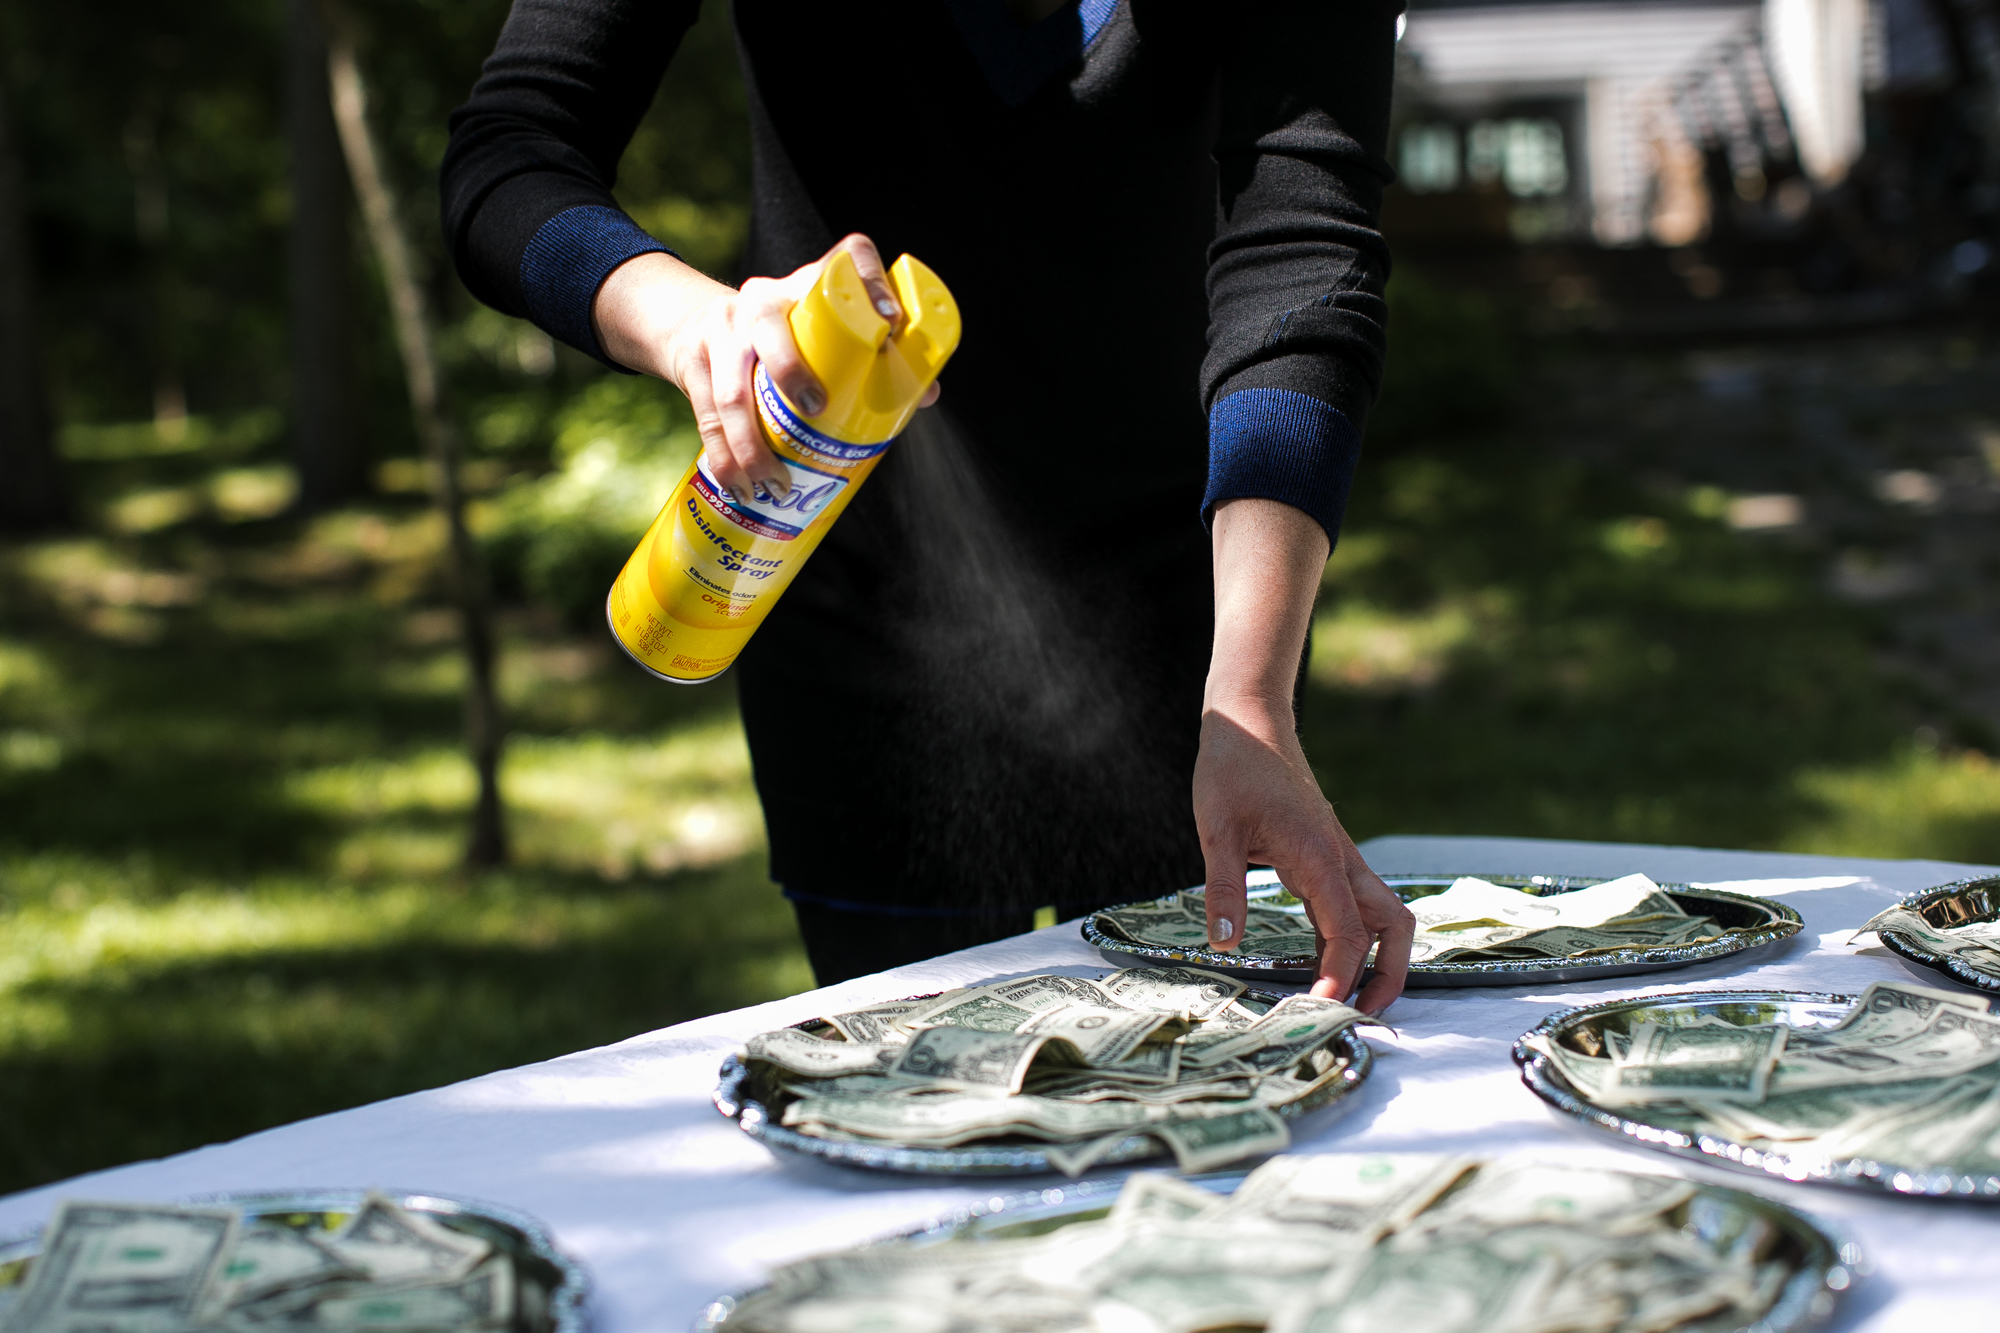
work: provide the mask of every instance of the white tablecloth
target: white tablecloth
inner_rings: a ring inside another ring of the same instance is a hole
[[[776,1158],[717,1114],[708,1098],[720,1060],[748,1036],[822,1013],[1001,976],[1048,970],[1101,976],[1104,962],[1068,924],[779,1001],[693,1021],[594,1050],[318,1118],[154,1162],[134,1164],[0,1199],[0,1235],[39,1225],[59,1197],[158,1200],[235,1189],[380,1185],[493,1199],[541,1218],[596,1277],[596,1326],[604,1333],[681,1333],[714,1296],[756,1282],[769,1265],[907,1227],[975,1200],[1031,1187],[1033,1179],[951,1185]],[[1631,872],[1782,898],[1804,917],[1803,934],[1741,966],[1732,961],[1578,987],[1411,991],[1388,1013],[1398,1032],[1366,1031],[1379,1057],[1371,1080],[1341,1105],[1306,1118],[1297,1129],[1297,1150],[1512,1151],[1686,1174],[1758,1189],[1814,1214],[1862,1246],[1877,1268],[1844,1303],[1839,1328],[1920,1331],[1992,1327],[2000,1265],[2000,1207],[1881,1198],[1844,1190],[1753,1179],[1622,1145],[1556,1117],[1522,1085],[1508,1054],[1514,1039],[1551,1011],[1625,993],[1744,988],[1855,992],[1877,977],[1934,980],[1877,947],[1848,947],[1848,932],[1897,896],[1982,870],[1944,862],[1889,861],[1536,840],[1388,837],[1363,846],[1378,870],[1618,875]]]

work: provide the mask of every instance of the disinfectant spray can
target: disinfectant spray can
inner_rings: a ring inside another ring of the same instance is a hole
[[[825,263],[811,290],[790,312],[790,327],[800,352],[827,392],[826,407],[809,418],[783,397],[760,364],[753,374],[756,405],[766,441],[790,477],[791,491],[779,497],[759,486],[747,501],[737,501],[717,482],[704,457],[698,456],[612,585],[606,612],[614,636],[627,653],[657,677],[678,683],[704,682],[726,671],[904,426],[960,339],[960,319],[953,296],[933,272],[905,254],[887,274],[905,315],[900,329],[876,312],[850,256],[842,251]]]

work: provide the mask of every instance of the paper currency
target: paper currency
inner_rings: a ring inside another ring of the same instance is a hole
[[[1424,1154],[1343,1154],[1276,1158],[1250,1174],[1219,1213],[1225,1219],[1257,1219],[1288,1226],[1309,1226],[1366,1246],[1404,1225],[1477,1165],[1473,1159]]]
[[[1036,975],[940,995],[905,1022],[905,1026],[959,1026],[1013,1033],[1035,1017],[1080,1005],[1098,1010],[1120,1010],[1129,1008],[1089,981],[1060,975]]]
[[[1660,1333],[1711,1316],[1715,1327],[1752,1327],[1769,1312],[1793,1269],[1772,1255],[1778,1233],[1753,1212],[1673,1179],[1534,1164],[1409,1154],[1275,1157],[1223,1198],[1179,1180],[1145,1173],[1132,1176],[1107,1216],[1007,1239],[881,1244],[786,1265],[773,1272],[766,1287],[739,1300],[726,1323],[732,1333],[1187,1333],[1240,1328],[1286,1333],[1369,1333],[1405,1329],[1473,1333]]]
[[[235,1209],[68,1202],[58,1206],[26,1285],[1,1327],[8,1333],[184,1333],[198,1329],[227,1329],[238,1333],[373,1330],[377,1333],[472,1333],[509,1327],[521,1302],[512,1261],[487,1242],[403,1209],[387,1197],[372,1193],[337,1232],[300,1230],[266,1221],[245,1223]]]
[[[1615,1061],[1600,1095],[1606,1105],[1623,1106],[1697,1098],[1754,1102],[1762,1099],[1789,1030],[1782,1025],[1744,1026],[1709,1024],[1678,1026],[1644,1022],[1631,1033],[1630,1051]]]
[[[490,1243],[448,1228],[402,1208],[382,1194],[370,1192],[363,1205],[326,1243],[341,1260],[355,1266],[377,1283],[417,1280],[453,1281],[469,1273],[493,1252]]]
[[[1341,1004],[1296,995],[1277,1003],[1247,996],[1243,984],[1198,968],[1152,967],[1122,970],[1097,981],[1057,975],[1023,977],[825,1018],[817,1028],[762,1034],[745,1045],[743,1059],[758,1096],[786,1128],[832,1141],[946,1148],[997,1140],[1046,1143],[1055,1168],[1076,1175],[1139,1133],[1191,1171],[1279,1150],[1290,1142],[1283,1116],[1298,1103],[1314,1104],[1347,1069],[1336,1043],[1364,1015]]]
[[[1243,983],[1228,977],[1194,968],[1176,967],[1143,967],[1114,972],[1101,983],[1104,993],[1129,1007],[1159,1011],[1185,1013],[1196,1019],[1205,1019],[1225,1008],[1248,988]]]
[[[795,1073],[820,1076],[888,1072],[899,1053],[891,1046],[849,1041],[835,1042],[816,1037],[794,1029],[782,1029],[753,1037],[745,1048],[746,1059],[771,1064]]]
[[[1588,1101],[1608,1107],[1646,1106],[1648,1118],[1801,1159],[1874,1161],[1901,1167],[1979,1174],[2000,1174],[2000,1022],[1981,997],[1899,982],[1872,984],[1834,1026],[1780,1027],[1782,1042],[1770,1041],[1771,1026],[1734,1026],[1716,1018],[1684,1025],[1641,1024],[1628,1034],[1603,1032],[1603,1055],[1589,1056],[1539,1036],[1528,1042]]]
[[[908,1030],[903,1021],[927,1006],[929,1002],[910,1000],[876,1005],[848,1013],[829,1016],[825,1019],[848,1041],[866,1044],[888,1044],[907,1040]]]
[[[515,1301],[514,1271],[510,1263],[494,1258],[455,1280],[378,1286],[334,1295],[313,1304],[306,1318],[292,1317],[286,1329],[370,1330],[376,1333],[428,1333],[432,1330],[504,1328],[513,1316]]]
[[[1898,905],[1878,914],[1855,933],[1893,931],[1933,953],[1957,959],[1980,971],[2000,976],[2000,921],[1975,921],[1956,926],[1935,926],[1919,913]]]
[[[1250,1026],[1212,1044],[1205,1044],[1185,1058],[1192,1067],[1213,1068],[1227,1061],[1241,1061],[1260,1071],[1294,1062],[1308,1051],[1321,1047],[1341,1030],[1368,1020],[1367,1015],[1339,1002],[1307,996],[1289,996]]]
[[[277,1293],[303,1291],[334,1280],[368,1278],[367,1271],[346,1260],[325,1241],[306,1232],[278,1226],[253,1226],[242,1229],[212,1294],[211,1307],[218,1309],[255,1303]]]
[[[1442,892],[1410,901],[1419,928],[1411,946],[1413,963],[1500,961],[1523,958],[1580,956],[1690,944],[1726,933],[1711,917],[1690,915],[1646,876],[1635,874],[1580,890],[1538,895],[1463,876]],[[1205,901],[1199,892],[1186,892],[1167,898],[1110,909],[1096,916],[1101,929],[1134,942],[1172,948],[1206,947]],[[1260,900],[1249,903],[1238,952],[1307,967],[1320,953],[1320,941],[1300,909]]]
[[[5,1333],[168,1333],[194,1323],[211,1307],[211,1291],[220,1278],[241,1225],[235,1210],[70,1201],[59,1205],[45,1232],[47,1236],[24,1289],[7,1316]]]

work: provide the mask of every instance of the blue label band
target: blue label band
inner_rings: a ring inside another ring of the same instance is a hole
[[[861,445],[847,443],[816,430],[795,413],[778,392],[760,362],[755,371],[754,386],[762,418],[769,429],[803,451],[831,461],[846,462],[864,461],[883,452],[892,441]]]

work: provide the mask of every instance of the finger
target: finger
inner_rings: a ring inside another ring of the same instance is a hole
[[[756,354],[747,337],[732,324],[728,332],[713,339],[710,345],[711,389],[728,453],[752,487],[763,487],[769,494],[782,496],[790,490],[790,473],[769,449],[755,407],[753,382]]]
[[[886,269],[872,240],[866,236],[856,233],[843,238],[833,249],[846,251],[853,259],[857,271],[877,312],[893,323],[901,324],[902,312],[886,274]]]
[[[1206,872],[1205,893],[1208,939],[1211,948],[1226,952],[1235,951],[1240,945],[1247,913],[1246,879],[1247,855],[1243,842],[1234,837],[1225,837],[1214,843],[1204,837],[1202,844]]]
[[[1377,932],[1374,973],[1362,990],[1355,1007],[1378,1017],[1402,992],[1406,984],[1411,948],[1416,925],[1414,915],[1349,845],[1349,881],[1369,903],[1369,915]]]
[[[1315,928],[1323,942],[1317,978],[1311,989],[1312,995],[1344,1001],[1357,989],[1373,934],[1363,924],[1348,885],[1338,850],[1329,847],[1317,850],[1307,863],[1294,867],[1280,867],[1280,876],[1299,898],[1313,903]]]
[[[826,395],[822,385],[798,349],[788,318],[793,301],[782,293],[777,283],[754,279],[744,285],[743,294],[754,354],[782,395],[808,417],[817,416],[826,409]]]
[[[918,405],[920,407],[929,407],[937,402],[941,394],[941,386],[937,381],[933,381],[931,385],[927,388]]]
[[[750,487],[750,480],[740,469],[729,451],[720,416],[714,404],[709,366],[705,354],[689,358],[682,379],[682,388],[690,402],[708,466],[717,483],[735,498],[740,490],[746,496]]]

